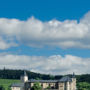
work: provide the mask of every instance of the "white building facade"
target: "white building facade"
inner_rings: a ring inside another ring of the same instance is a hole
[[[35,79],[28,80],[28,77],[25,71],[23,76],[21,76],[21,82],[23,83],[19,83],[13,84],[11,86],[11,90],[32,90],[32,88],[34,84],[34,83],[39,82],[42,87],[42,90],[44,90],[48,87],[52,88],[49,90],[76,90],[76,79],[74,74],[73,73],[72,77],[66,76],[63,77],[59,80],[33,80]]]

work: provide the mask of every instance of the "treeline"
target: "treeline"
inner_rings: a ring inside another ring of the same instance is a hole
[[[85,82],[90,83],[90,74],[84,74],[82,75],[76,75],[77,81],[80,82]]]
[[[15,70],[5,69],[1,69],[0,72],[0,78],[3,79],[20,79],[20,76],[24,74],[24,70]],[[55,75],[57,76],[43,74],[31,72],[32,71],[26,71],[29,78],[30,79],[39,79],[48,80],[52,79],[52,80],[56,79],[56,80],[60,79],[63,75]],[[76,75],[77,81],[78,82],[86,82],[90,83],[90,74],[86,74],[84,75]],[[70,74],[69,76],[71,76]]]
[[[0,78],[3,79],[20,79],[20,76],[24,74],[24,70],[15,70],[5,69],[1,69],[0,72]],[[42,79],[46,80],[53,79],[51,80],[55,79],[59,79],[63,76],[59,75],[59,76],[48,75],[37,73],[32,72],[30,71],[26,71],[27,75],[28,75],[29,79]]]

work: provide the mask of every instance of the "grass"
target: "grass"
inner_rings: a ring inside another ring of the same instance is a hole
[[[21,80],[17,80],[5,79],[0,79],[0,85],[1,85],[6,89],[4,90],[8,90],[9,86],[13,83],[19,83],[20,81]]]

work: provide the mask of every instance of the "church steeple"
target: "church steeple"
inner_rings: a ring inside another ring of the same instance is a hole
[[[27,76],[27,74],[25,70],[24,71],[24,76]]]
[[[73,71],[72,78],[75,78],[75,73]]]
[[[72,78],[72,86],[73,84],[72,89],[72,90],[76,90],[76,80],[75,73],[73,71]]]
[[[24,69],[23,76],[21,76],[21,81],[23,82],[27,82],[28,80],[28,76],[25,70]]]

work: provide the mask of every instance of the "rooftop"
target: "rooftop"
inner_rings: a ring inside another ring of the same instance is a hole
[[[68,76],[64,76],[66,77],[62,77],[59,81],[60,82],[72,82],[72,79]]]
[[[59,80],[38,80],[32,79],[27,82],[36,82],[47,83],[52,83],[53,82],[54,83],[58,81]]]
[[[13,87],[23,87],[24,85],[24,83],[14,83],[10,86]]]
[[[27,82],[37,82],[46,83],[50,83],[63,82],[72,82],[72,79],[68,76],[64,76],[66,77],[63,77],[59,80],[39,80],[31,79]]]

